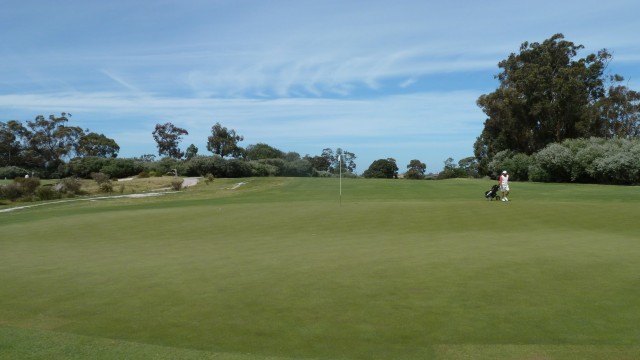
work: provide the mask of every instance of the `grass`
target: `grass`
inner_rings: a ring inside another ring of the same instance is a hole
[[[344,179],[341,207],[336,179],[253,178],[236,190],[230,189],[237,180],[216,179],[215,183],[156,198],[64,203],[0,214],[0,358],[61,359],[85,358],[286,359],[634,359],[639,357],[640,317],[640,245],[637,240],[640,188],[634,187],[513,183],[509,204],[485,201],[482,195],[491,183],[473,180],[425,181]]]

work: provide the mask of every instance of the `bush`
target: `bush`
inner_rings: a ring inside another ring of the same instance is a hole
[[[99,186],[100,191],[106,193],[112,193],[113,191],[113,185],[111,181],[107,181],[107,182],[100,183]]]
[[[248,177],[252,175],[252,170],[250,165],[246,162],[242,160],[236,159],[232,159],[227,162],[226,171],[226,177],[233,178]]]
[[[550,144],[539,152],[527,157],[523,154],[514,154],[509,151],[502,151],[495,155],[488,165],[490,172],[494,174],[504,169],[508,170],[515,180],[527,180],[545,182],[570,182],[617,184],[640,184],[640,139],[606,139],[593,137],[588,139],[568,139],[559,144],[557,143]]]
[[[171,188],[176,191],[178,191],[182,189],[183,179],[173,179],[171,182]]]
[[[640,153],[626,152],[620,151],[605,157],[597,159],[594,163],[597,174],[601,182],[614,184],[627,185],[633,184],[639,182],[640,166],[640,161],[638,157]]]
[[[20,190],[17,184],[13,183],[12,184],[4,185],[5,186],[0,186],[0,198],[9,200],[13,202],[20,198],[21,194]]]
[[[42,186],[37,189],[36,190],[34,194],[37,199],[40,200],[51,200],[56,199],[60,197],[58,192],[56,192],[52,186]]]
[[[73,159],[66,165],[66,169],[65,173],[67,177],[73,176],[81,178],[90,178],[91,174],[94,173],[100,172],[102,168],[110,164],[110,159],[98,157],[84,157],[82,158],[77,158]]]
[[[107,174],[101,173],[97,172],[99,173],[93,173],[91,174],[91,178],[96,181],[99,185],[108,182],[110,182],[110,176]]]
[[[206,174],[211,174],[216,177],[226,177],[226,161],[218,156],[196,156],[191,159],[185,162],[185,174],[188,176],[203,176]]]
[[[303,177],[307,177],[311,175],[313,168],[312,163],[305,159],[295,159],[297,160],[290,161],[285,163],[284,171],[283,176]]]
[[[314,170],[312,176],[315,177],[319,177],[323,178],[328,177],[332,177],[334,176],[331,172],[327,171],[319,171],[315,169]]]
[[[140,173],[145,170],[143,161],[132,159],[111,158],[109,159],[105,159],[104,165],[96,171],[91,172],[98,172],[103,173],[107,175],[112,179],[123,178],[134,176]]]
[[[557,143],[552,143],[534,155],[534,162],[540,170],[548,174],[548,181],[561,182],[569,182],[571,179],[573,155],[569,149]]]
[[[29,196],[33,195],[36,190],[40,185],[41,183],[39,178],[35,177],[26,178],[22,177],[16,177],[14,180],[18,187],[22,196]]]
[[[517,181],[527,181],[529,178],[529,167],[531,164],[531,159],[527,154],[519,153],[514,155],[511,159],[507,159],[503,164],[503,169],[508,170],[511,179]]]
[[[539,182],[549,182],[551,178],[551,176],[546,170],[542,168],[537,164],[531,164],[528,170],[528,176],[530,181]]]
[[[605,144],[601,141],[593,141],[596,139],[590,139],[590,141],[585,141],[580,144],[584,147],[576,147],[577,142],[572,142],[574,153],[574,160],[571,172],[571,177],[572,181],[583,182],[591,182],[596,181],[598,175],[595,163],[597,159],[604,157],[607,152]]]
[[[509,166],[513,166],[512,162],[508,161],[516,154],[512,151],[508,150],[504,150],[497,153],[492,159],[487,166],[489,173],[488,175],[493,179],[497,179],[504,169],[510,172],[513,171],[507,167]]]
[[[92,173],[91,176],[96,182],[99,186],[100,191],[102,192],[109,193],[113,192],[113,185],[110,179],[109,175],[102,173]]]
[[[210,173],[208,173],[207,175],[206,173],[205,179],[205,183],[208,185],[214,181],[215,180],[214,176]]]
[[[6,167],[0,167],[0,179],[14,179],[18,177],[23,177],[26,175],[24,174],[29,174],[29,171],[23,168],[18,167],[14,166],[8,166]]]
[[[80,181],[77,177],[70,177],[62,179],[58,185],[59,187],[59,191],[66,194],[75,195],[80,194],[81,189],[81,185],[82,185]]]
[[[256,162],[261,164],[266,165],[265,169],[269,169],[265,176],[283,176],[285,171],[286,163],[284,159],[275,158],[273,159],[263,159]]]
[[[251,168],[251,176],[257,177],[261,177],[276,176],[278,173],[278,167],[265,163],[258,161],[250,161],[249,164]]]

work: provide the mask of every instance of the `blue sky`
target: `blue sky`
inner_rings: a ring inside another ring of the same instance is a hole
[[[438,172],[448,157],[458,160],[473,155],[473,143],[482,130],[485,116],[475,103],[480,95],[496,90],[497,63],[518,50],[522,41],[541,42],[556,33],[563,33],[566,39],[586,47],[579,57],[606,48],[615,55],[607,71],[624,75],[631,89],[640,90],[640,39],[637,35],[640,2],[634,0],[500,1],[254,0],[117,0],[103,1],[71,0],[7,0],[0,13],[0,121],[33,119],[38,115],[73,113],[70,123],[115,139],[121,147],[120,158],[157,152],[151,133],[157,123],[170,122],[189,131],[180,145],[183,150],[192,142],[206,155],[206,139],[216,121],[244,136],[243,146],[264,142],[286,152],[319,155],[324,147],[341,148],[356,153],[357,173],[362,173],[376,159],[394,157],[402,172],[413,158],[427,163],[427,172]]]

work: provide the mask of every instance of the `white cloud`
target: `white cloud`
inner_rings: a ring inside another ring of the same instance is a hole
[[[151,133],[155,124],[169,121],[188,130],[190,135],[185,137],[183,144],[195,143],[203,152],[212,125],[217,121],[245,136],[245,145],[266,142],[285,151],[296,151],[302,154],[319,154],[323,147],[342,147],[359,154],[361,167],[372,163],[374,154],[388,152],[380,158],[392,157],[409,162],[404,153],[415,153],[438,142],[441,152],[471,154],[471,144],[481,129],[483,117],[474,102],[479,94],[474,92],[452,92],[448,93],[424,93],[390,96],[361,100],[285,98],[279,99],[205,99],[152,97],[133,98],[127,94],[103,93],[88,94],[74,93],[40,96],[36,95],[0,95],[0,108],[24,109],[29,108],[43,112],[57,109],[73,113],[72,123],[113,137],[120,145],[123,157],[156,152]],[[461,142],[465,144],[463,149],[457,148]]]
[[[71,0],[53,5],[16,2],[0,11],[0,57],[0,111],[4,120],[67,111],[84,127],[112,136],[134,155],[155,151],[150,134],[155,123],[170,121],[191,131],[185,142],[194,142],[202,149],[211,125],[217,121],[245,135],[246,143],[266,142],[295,152],[317,152],[316,147],[349,145],[362,152],[360,159],[372,157],[413,157],[423,153],[428,163],[440,163],[449,156],[468,156],[485,117],[475,104],[477,97],[495,85],[496,64],[524,42],[542,41],[559,31],[590,53],[606,47],[615,54],[611,69],[627,78],[632,89],[640,74],[640,44],[635,30],[640,3],[632,0],[585,0],[522,2],[499,0],[490,3],[474,1],[444,2],[413,0],[355,2],[338,0],[209,1],[159,2],[150,0],[94,2]],[[468,79],[470,74],[487,74],[484,81]],[[58,26],[60,17],[54,14],[64,14],[65,26]]]

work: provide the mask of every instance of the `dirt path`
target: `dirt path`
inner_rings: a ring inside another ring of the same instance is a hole
[[[123,195],[119,195],[103,196],[87,198],[63,200],[43,203],[23,206],[15,207],[4,209],[0,209],[0,213],[13,211],[46,205],[64,203],[68,202],[83,201],[92,201],[112,199],[123,198],[139,198],[156,196],[160,196],[170,192],[150,192],[148,193],[129,194]],[[195,177],[184,178],[182,186],[184,188],[194,186],[198,184],[199,178]],[[122,179],[118,181],[126,181],[131,179]],[[166,188],[164,189],[158,189],[161,190],[170,190],[170,188]]]
[[[199,180],[199,178],[197,177],[186,177],[188,178],[184,178],[182,185],[183,188],[194,186],[198,184]]]

